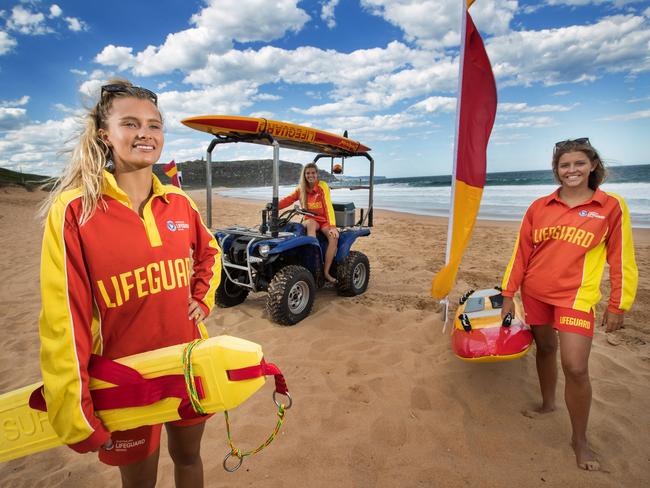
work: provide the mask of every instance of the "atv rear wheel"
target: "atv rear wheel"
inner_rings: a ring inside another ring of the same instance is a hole
[[[370,275],[370,268],[369,261],[366,255],[357,251],[350,251],[349,255],[337,266],[337,290],[339,295],[346,296],[354,296],[359,295],[365,292],[368,286]]]
[[[215,298],[217,305],[223,308],[229,308],[240,304],[244,302],[250,292],[249,288],[238,285],[229,280],[224,271],[221,272],[221,281],[216,291]]]
[[[316,287],[313,276],[306,268],[296,265],[289,265],[277,272],[269,285],[266,308],[273,321],[283,325],[293,325],[307,317],[312,309]]]

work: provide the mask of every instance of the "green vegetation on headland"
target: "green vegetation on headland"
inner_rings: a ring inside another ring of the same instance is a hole
[[[272,176],[272,160],[244,160],[240,161],[218,161],[212,162],[212,187],[236,187],[269,186],[273,185]],[[196,160],[177,163],[177,167],[182,173],[182,183],[184,189],[201,189],[206,187],[206,164],[204,160]],[[0,186],[21,186],[31,191],[48,182],[49,178],[45,176],[22,173],[0,167]],[[279,179],[281,185],[290,185],[298,183],[302,168],[301,164],[284,161],[280,161]],[[156,164],[153,168],[154,172],[163,183],[169,183],[170,179],[165,175],[162,164]],[[327,171],[319,170],[319,179],[330,182],[336,179]],[[324,162],[320,165],[324,167],[328,164]]]
[[[212,182],[212,187],[246,187],[269,186],[273,185],[272,160],[262,160],[218,161],[212,162],[211,170]],[[183,188],[192,189],[206,188],[206,163],[204,159],[177,163],[177,167],[182,173],[182,182]],[[279,176],[279,185],[290,185],[298,183],[303,164],[280,161]],[[165,183],[169,182],[169,178],[164,174],[163,165],[157,163],[154,167],[154,173]],[[336,180],[329,172],[319,169],[319,179],[329,182]],[[328,167],[328,160],[321,163],[321,167]]]
[[[3,168],[0,168],[0,187],[9,186],[19,186],[23,187],[29,191],[32,191],[39,188],[43,185],[47,183],[50,178],[45,176],[18,172]]]

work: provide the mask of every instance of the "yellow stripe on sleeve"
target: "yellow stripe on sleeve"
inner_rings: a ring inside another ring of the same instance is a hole
[[[319,181],[319,186],[322,188],[325,200],[328,218],[329,224],[332,226],[336,226],[336,222],[335,215],[330,195],[330,190],[328,184],[322,181]]]

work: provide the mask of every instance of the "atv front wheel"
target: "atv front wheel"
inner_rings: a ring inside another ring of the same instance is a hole
[[[240,304],[244,302],[250,292],[249,288],[234,284],[226,275],[222,270],[221,281],[216,291],[215,298],[217,305],[223,308],[229,308]]]
[[[357,251],[350,251],[349,255],[337,266],[337,290],[339,295],[346,296],[355,296],[364,293],[368,286],[370,275],[370,268],[369,261],[366,255]]]
[[[269,286],[266,308],[273,321],[283,325],[293,325],[307,317],[312,309],[316,287],[313,276],[305,267],[290,264],[275,274]]]

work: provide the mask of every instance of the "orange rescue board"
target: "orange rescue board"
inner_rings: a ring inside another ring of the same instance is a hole
[[[309,127],[278,121],[260,118],[219,115],[206,115],[186,118],[180,122],[193,129],[216,135],[239,137],[245,137],[247,142],[265,145],[270,145],[269,140],[263,137],[250,139],[250,136],[268,134],[272,136],[283,147],[313,152],[330,154],[334,156],[346,156],[368,152],[370,148],[356,141],[328,132]]]

